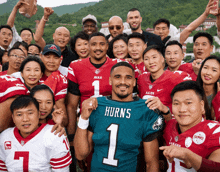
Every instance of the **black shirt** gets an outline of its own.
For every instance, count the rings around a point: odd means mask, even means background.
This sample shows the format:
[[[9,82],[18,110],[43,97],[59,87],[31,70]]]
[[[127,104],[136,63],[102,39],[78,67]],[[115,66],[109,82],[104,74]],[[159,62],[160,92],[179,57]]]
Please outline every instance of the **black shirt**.
[[[63,60],[62,61],[61,66],[68,67],[69,67],[70,63],[73,61],[78,59],[77,55],[75,55],[66,45],[65,50],[60,54],[63,56]]]
[[[161,36],[156,35],[152,33],[141,30],[144,32],[142,33],[145,37],[145,43],[146,43],[148,47],[152,45],[157,45],[163,47],[164,47],[164,45],[160,37]]]

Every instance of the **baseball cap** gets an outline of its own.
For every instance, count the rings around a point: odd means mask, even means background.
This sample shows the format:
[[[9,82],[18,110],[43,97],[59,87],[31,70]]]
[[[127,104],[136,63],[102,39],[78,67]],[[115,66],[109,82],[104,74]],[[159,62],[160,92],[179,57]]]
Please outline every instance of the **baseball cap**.
[[[87,20],[91,20],[95,22],[95,24],[97,24],[97,20],[95,16],[90,14],[88,15],[82,19],[82,23],[83,23]]]
[[[56,54],[57,55],[59,56],[57,57],[61,57],[61,51],[60,47],[54,44],[48,44],[50,45],[46,45],[43,50],[42,54],[45,55],[47,53],[52,52]]]

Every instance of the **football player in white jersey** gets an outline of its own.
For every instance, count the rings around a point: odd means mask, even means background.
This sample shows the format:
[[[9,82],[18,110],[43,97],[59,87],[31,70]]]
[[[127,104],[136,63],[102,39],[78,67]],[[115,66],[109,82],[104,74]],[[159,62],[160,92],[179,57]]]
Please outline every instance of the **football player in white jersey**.
[[[20,96],[13,101],[10,108],[12,112],[12,117],[16,127],[7,129],[0,134],[0,171],[19,172],[40,171],[47,172],[56,171],[69,172],[69,166],[72,161],[71,156],[69,150],[69,144],[66,136],[59,137],[51,132],[53,125],[43,124],[39,125],[39,118],[40,114],[39,109],[39,105],[36,99],[30,96]]]

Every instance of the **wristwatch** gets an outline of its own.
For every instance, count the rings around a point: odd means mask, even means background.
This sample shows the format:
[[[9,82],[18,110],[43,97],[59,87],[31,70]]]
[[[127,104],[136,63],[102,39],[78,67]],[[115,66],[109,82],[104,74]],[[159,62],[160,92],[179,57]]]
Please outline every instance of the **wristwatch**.
[[[162,112],[160,113],[163,115],[168,115],[170,112],[170,110],[168,106],[167,105],[168,111],[166,113]]]

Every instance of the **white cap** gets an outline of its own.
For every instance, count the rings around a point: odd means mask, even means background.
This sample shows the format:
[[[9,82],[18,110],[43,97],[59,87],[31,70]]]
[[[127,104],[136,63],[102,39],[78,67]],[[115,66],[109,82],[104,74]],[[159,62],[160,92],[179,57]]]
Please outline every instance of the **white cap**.
[[[83,23],[87,20],[91,20],[95,22],[97,25],[97,20],[95,16],[90,14],[88,15],[82,19],[82,23]]]

